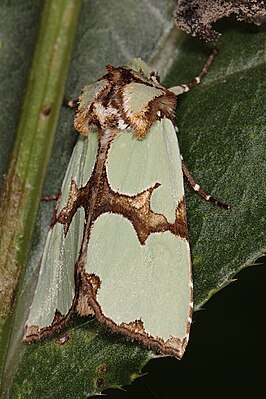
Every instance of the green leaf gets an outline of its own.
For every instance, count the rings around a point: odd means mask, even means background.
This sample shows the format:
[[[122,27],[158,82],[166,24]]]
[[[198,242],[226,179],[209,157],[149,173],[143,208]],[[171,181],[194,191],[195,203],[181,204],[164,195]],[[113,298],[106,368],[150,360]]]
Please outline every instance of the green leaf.
[[[181,97],[177,109],[180,148],[186,163],[194,177],[207,192],[232,205],[232,213],[227,212],[205,203],[187,187],[187,208],[194,276],[196,309],[200,307],[211,295],[232,280],[233,276],[244,267],[252,264],[265,250],[265,211],[264,200],[266,167],[265,152],[265,111],[263,107],[265,100],[265,30],[247,25],[226,24],[219,28],[224,32],[216,47],[219,53],[209,72],[200,85]],[[95,322],[77,318],[63,333],[50,340],[28,346],[21,344],[23,327],[33,292],[44,242],[53,211],[53,204],[40,204],[31,253],[24,281],[19,292],[4,376],[3,398],[85,398],[108,387],[118,387],[129,383],[140,373],[143,366],[154,354],[135,343],[127,342],[124,338],[113,334]],[[189,81],[198,73],[210,52],[210,47],[177,31],[173,26],[172,13],[175,7],[175,0],[136,3],[132,0],[117,2],[113,0],[99,0],[92,2],[84,2],[74,48],[69,76],[65,93],[68,98],[76,98],[82,86],[104,74],[104,64],[123,65],[131,58],[139,56],[159,69],[164,84],[168,87]],[[43,190],[45,194],[58,193],[76,137],[73,128],[73,111],[62,108],[52,157]],[[13,11],[12,18],[15,28],[23,31],[22,24],[31,25],[32,35],[37,29],[40,3],[22,0],[20,7],[24,7],[25,20],[10,7],[0,5],[0,12],[8,13]],[[32,52],[33,42],[29,40],[22,57],[23,63],[24,79],[18,76],[16,89],[21,95]],[[10,94],[9,121],[18,119],[19,105]],[[5,80],[5,93],[12,92],[14,78]],[[65,344],[59,345],[59,339],[64,334],[70,337]],[[11,76],[11,65],[7,65],[6,77]],[[5,138],[8,132],[8,123],[3,131]],[[8,153],[10,146],[9,142],[5,148]],[[16,124],[9,122],[15,131]],[[5,159],[1,168],[6,169]],[[17,48],[21,44],[17,36]]]
[[[90,321],[83,324],[78,323],[70,325],[65,335],[61,334],[57,337],[44,343],[42,342],[35,345],[30,345],[20,365],[20,369],[13,386],[12,397],[31,398],[41,398],[46,394],[46,398],[86,398],[88,393],[99,392],[106,388],[127,384],[139,375],[147,360],[147,353],[140,346],[130,342],[126,342],[123,338],[116,335],[111,335],[107,329],[95,321]]]

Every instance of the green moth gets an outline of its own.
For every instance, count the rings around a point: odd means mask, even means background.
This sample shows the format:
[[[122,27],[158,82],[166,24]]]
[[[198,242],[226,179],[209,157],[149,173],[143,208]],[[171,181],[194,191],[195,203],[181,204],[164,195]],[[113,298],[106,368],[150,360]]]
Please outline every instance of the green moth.
[[[193,309],[191,263],[187,227],[183,180],[183,172],[195,190],[205,199],[218,203],[198,186],[182,163],[177,140],[174,113],[177,96],[199,82],[214,57],[213,53],[199,76],[189,83],[169,90],[160,85],[157,74],[138,58],[125,67],[113,67],[107,64],[107,74],[93,84],[86,86],[81,96],[74,124],[81,135],[74,149],[63,183],[62,189],[43,254],[38,282],[25,329],[24,341],[29,342],[41,339],[62,328],[75,313],[85,316],[93,315],[113,331],[126,335],[161,353],[181,358],[187,345],[192,318]]]

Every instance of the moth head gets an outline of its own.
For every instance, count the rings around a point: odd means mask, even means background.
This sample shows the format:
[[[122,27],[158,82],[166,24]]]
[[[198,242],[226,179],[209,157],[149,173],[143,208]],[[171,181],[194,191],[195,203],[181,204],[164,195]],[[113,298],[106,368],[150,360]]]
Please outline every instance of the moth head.
[[[159,75],[151,68],[144,63],[140,58],[132,60],[126,67],[114,67],[110,65],[106,66],[107,74],[95,83],[84,88],[81,96],[78,110],[76,115],[74,124],[76,129],[82,134],[88,135],[91,126],[96,126],[103,131],[107,129],[116,129],[121,130],[128,129],[132,130],[137,138],[144,138],[147,132],[154,122],[165,117],[172,120],[174,119],[174,112],[176,104],[176,95],[159,84]]]
[[[129,68],[137,75],[142,79],[147,81],[149,83],[155,84],[159,85],[160,81],[160,78],[158,72],[149,66],[140,58],[135,58],[130,61],[127,65],[128,69]]]

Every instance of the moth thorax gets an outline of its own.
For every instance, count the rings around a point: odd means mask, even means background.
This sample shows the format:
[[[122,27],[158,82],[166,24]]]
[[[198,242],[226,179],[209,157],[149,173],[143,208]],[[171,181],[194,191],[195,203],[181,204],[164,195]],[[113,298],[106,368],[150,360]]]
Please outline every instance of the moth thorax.
[[[118,109],[114,107],[109,104],[106,108],[101,102],[95,102],[93,106],[92,119],[92,121],[102,129],[111,128],[117,128],[118,126],[118,122],[121,118]]]

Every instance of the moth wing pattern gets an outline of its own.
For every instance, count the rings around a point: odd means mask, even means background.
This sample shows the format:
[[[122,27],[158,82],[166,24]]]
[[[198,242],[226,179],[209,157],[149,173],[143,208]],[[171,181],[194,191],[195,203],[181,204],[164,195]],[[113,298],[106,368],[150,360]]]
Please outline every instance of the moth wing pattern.
[[[99,321],[107,325],[112,331],[122,333],[163,354],[181,358],[187,345],[192,315],[192,281],[183,182],[182,163],[174,123],[174,111],[176,103],[176,95],[159,84],[156,74],[140,60],[134,60],[130,68],[106,66],[107,74],[92,85],[86,86],[81,97],[74,124],[78,131],[87,137],[79,138],[68,167],[57,208],[44,250],[39,277],[23,340],[29,342],[46,337],[63,326],[75,312],[83,316],[94,314]],[[181,86],[181,92],[186,91],[187,86]]]
[[[24,341],[42,338],[50,334],[50,330],[57,326],[60,328],[67,321],[75,294],[75,286],[74,275],[75,263],[78,257],[84,229],[84,210],[80,208],[73,217],[71,227],[65,236],[63,225],[59,223],[52,225],[48,233],[42,258],[41,263],[38,281],[26,325],[24,337]],[[75,181],[78,187],[81,187],[88,179],[94,166],[97,153],[97,143],[98,141],[97,130],[88,137],[80,137],[75,146],[62,185],[61,193],[56,211],[57,215],[67,204],[71,195],[71,180]]]
[[[177,223],[180,217],[185,220],[184,191],[181,161],[175,129],[171,121],[165,118],[155,123],[142,141],[136,139],[131,131],[123,132],[115,139],[109,151],[107,162],[107,175],[111,189],[135,200],[138,193],[144,193],[135,204],[139,208],[149,205],[152,213],[167,220],[164,226],[159,232],[144,231],[148,226],[152,227],[156,220],[143,219],[143,226],[136,221],[135,228],[133,222],[122,215],[106,213],[101,215],[95,222],[92,229],[87,252],[86,273],[96,275],[100,278],[100,287],[97,294],[96,316],[116,331],[122,333],[164,353],[181,357],[187,343],[192,311],[191,261],[185,221],[182,231],[178,231]],[[148,191],[152,190],[148,199]],[[171,227],[167,231],[167,225]]]

